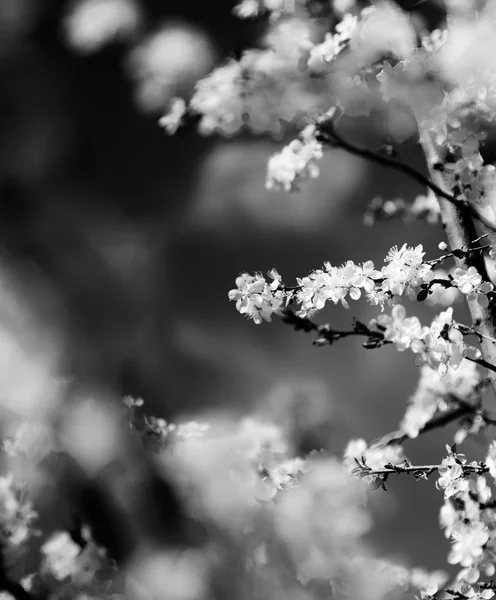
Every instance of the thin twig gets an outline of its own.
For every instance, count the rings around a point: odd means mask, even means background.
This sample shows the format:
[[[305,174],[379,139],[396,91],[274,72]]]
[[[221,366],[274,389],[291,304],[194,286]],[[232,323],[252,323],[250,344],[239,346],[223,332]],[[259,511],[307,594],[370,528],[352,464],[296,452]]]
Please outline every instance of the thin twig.
[[[324,123],[318,123],[319,131],[319,137],[324,141],[335,145],[344,149],[352,154],[368,159],[385,167],[393,168],[408,175],[420,183],[431,189],[437,196],[445,199],[453,204],[459,209],[468,213],[492,231],[496,231],[496,226],[483,215],[470,203],[462,198],[459,198],[449,193],[435,183],[427,176],[408,164],[395,158],[382,153],[376,152],[366,148],[362,148],[344,139],[341,135],[337,133],[332,121],[328,121]]]
[[[374,469],[364,466],[360,466],[355,469],[358,470],[365,475],[377,476],[406,473],[424,473],[428,476],[446,465],[441,464],[435,465],[394,465],[390,464],[380,469]],[[472,473],[483,474],[489,471],[489,469],[486,465],[482,464],[473,465],[469,464],[464,464],[459,466],[461,466],[464,472]]]
[[[320,335],[312,343],[317,346],[331,345],[335,342],[346,337],[353,336],[364,336],[368,338],[362,345],[365,349],[373,349],[393,343],[385,339],[382,331],[372,330],[358,320],[354,319],[354,329],[343,331],[333,329],[329,324],[319,325],[315,323],[307,317],[300,317],[289,309],[285,309],[282,314],[282,318],[283,322],[290,324],[297,330],[302,330],[308,333],[314,331]],[[475,359],[465,356],[465,358],[493,372],[496,372],[496,366],[482,358]],[[481,338],[485,340],[490,339],[494,344],[494,339],[481,334]]]
[[[496,372],[496,366],[490,363],[484,359],[482,358],[476,359],[465,356],[466,359],[478,364],[483,367],[484,367],[493,372]]]

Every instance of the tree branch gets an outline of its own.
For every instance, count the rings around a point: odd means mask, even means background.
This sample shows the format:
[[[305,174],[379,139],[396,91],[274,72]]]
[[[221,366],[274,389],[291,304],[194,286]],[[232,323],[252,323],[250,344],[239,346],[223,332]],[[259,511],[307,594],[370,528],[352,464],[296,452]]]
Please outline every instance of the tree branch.
[[[446,411],[431,419],[419,430],[419,435],[445,426],[463,417],[476,411],[477,409],[467,404],[465,404],[451,410]],[[395,444],[399,445],[409,438],[407,434],[401,430],[396,430],[386,435],[371,443],[371,447],[381,447]]]
[[[329,121],[322,123],[318,123],[319,132],[316,137],[321,141],[335,145],[344,149],[350,153],[367,159],[380,164],[385,167],[393,168],[408,175],[421,184],[431,189],[438,197],[448,201],[458,209],[467,213],[472,217],[479,221],[489,229],[496,232],[496,225],[490,221],[475,208],[471,203],[448,192],[442,186],[437,184],[430,178],[411,166],[395,158],[384,153],[376,152],[369,149],[359,147],[343,138],[336,130],[333,121]]]
[[[387,476],[391,474],[400,474],[404,473],[408,474],[412,473],[417,474],[425,474],[427,477],[446,465],[441,464],[437,465],[412,465],[408,463],[403,465],[394,465],[390,463],[379,469],[373,469],[365,464],[357,461],[357,467],[353,470],[354,474],[365,476]],[[464,473],[472,473],[483,474],[489,471],[488,467],[481,463],[477,464],[478,465],[466,464],[460,465]]]

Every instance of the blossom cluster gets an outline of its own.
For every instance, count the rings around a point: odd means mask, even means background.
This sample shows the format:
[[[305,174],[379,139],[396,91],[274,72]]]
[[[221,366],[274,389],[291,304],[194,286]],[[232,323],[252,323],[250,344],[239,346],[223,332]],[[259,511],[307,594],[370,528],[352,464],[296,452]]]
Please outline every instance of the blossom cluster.
[[[320,171],[318,166],[315,162],[323,157],[323,152],[322,145],[315,137],[316,129],[314,125],[309,125],[301,134],[301,140],[293,140],[291,143],[284,147],[282,151],[272,156],[268,161],[266,185],[267,189],[282,189],[288,192],[297,189],[297,180],[312,179],[318,177]]]
[[[383,331],[384,339],[394,344],[399,351],[410,349],[416,356],[417,365],[427,364],[444,375],[450,367],[457,368],[465,357],[476,359],[480,358],[481,354],[477,348],[466,343],[457,323],[453,319],[453,308],[449,307],[432,320],[430,327],[422,326],[418,317],[406,317],[406,311],[404,307],[398,304],[393,307],[390,315],[384,314],[371,321],[371,328],[378,325]]]
[[[239,312],[246,315],[250,318],[257,324],[261,324],[263,320],[270,322],[272,314],[277,312],[283,305],[285,300],[283,290],[279,289],[281,284],[280,277],[276,270],[271,271],[272,282],[269,284],[262,275],[257,274],[252,276],[246,273],[239,276],[236,280],[237,289],[234,289],[229,292],[229,299],[236,302],[236,307]]]
[[[197,82],[188,104],[190,112],[199,116],[199,131],[205,135],[216,131],[229,136],[246,126],[255,132],[269,132],[275,135],[281,135],[283,122],[292,122],[311,113],[324,104],[321,95],[325,83],[318,80],[311,80],[306,73],[299,70],[298,65],[311,46],[312,28],[307,22],[295,20],[279,23],[269,32],[264,41],[265,48],[245,51],[239,60],[231,59],[213,70],[211,74]]]
[[[445,502],[440,512],[440,523],[451,543],[451,549],[448,559],[448,563],[462,567],[456,577],[453,587],[455,591],[471,598],[490,599],[494,594],[493,590],[479,581],[481,577],[494,575],[495,569],[494,564],[496,557],[495,533],[492,524],[496,515],[492,498],[493,493],[489,482],[485,477],[477,473],[481,468],[478,463],[468,463],[463,455],[456,452],[448,446],[448,456],[443,461],[439,470],[440,476],[436,485],[444,492]],[[494,442],[490,447],[486,462],[488,466],[493,464]],[[475,468],[476,474],[472,475],[468,474],[466,465]],[[489,468],[493,482],[495,472]]]
[[[357,17],[347,13],[343,19],[336,25],[335,29],[336,33],[334,34],[327,33],[323,42],[312,47],[310,53],[308,60],[308,69],[317,71],[327,67],[346,46],[350,41],[357,27],[358,21]]]
[[[434,278],[433,261],[425,262],[422,244],[412,248],[405,244],[400,248],[392,247],[385,259],[386,264],[379,272],[371,261],[356,265],[352,260],[339,267],[326,263],[323,269],[317,270],[305,277],[297,279],[298,286],[294,289],[287,289],[283,284],[279,275],[269,285],[262,275],[252,276],[246,273],[236,279],[237,289],[229,291],[229,298],[236,301],[238,310],[260,323],[264,320],[270,320],[271,313],[278,312],[280,308],[294,300],[300,305],[299,316],[306,316],[322,309],[328,301],[350,308],[347,299],[357,300],[364,294],[372,305],[379,305],[382,309],[404,296],[415,300],[423,284],[430,284]],[[457,267],[447,279],[442,281],[443,285],[455,288],[470,299],[474,299],[482,306],[487,306],[489,301],[488,296],[493,290],[493,285],[485,281],[475,267],[465,268]]]

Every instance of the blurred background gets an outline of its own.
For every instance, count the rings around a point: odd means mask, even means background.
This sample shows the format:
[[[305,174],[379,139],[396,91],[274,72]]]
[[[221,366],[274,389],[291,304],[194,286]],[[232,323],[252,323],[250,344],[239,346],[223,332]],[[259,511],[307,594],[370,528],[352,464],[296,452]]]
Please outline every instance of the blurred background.
[[[107,388],[116,394],[143,397],[147,413],[169,419],[205,417],[221,409],[244,415],[256,410],[296,422],[301,450],[324,447],[339,456],[350,437],[371,440],[397,427],[418,378],[412,355],[391,349],[365,350],[352,337],[331,348],[313,348],[311,338],[278,322],[257,326],[241,318],[227,297],[239,272],[267,271],[275,266],[288,283],[326,262],[374,260],[379,266],[392,244],[423,244],[430,257],[438,256],[443,234],[440,226],[378,222],[372,227],[363,226],[363,211],[374,197],[413,199],[424,190],[405,177],[336,150],[326,153],[320,177],[292,195],[264,190],[266,160],[284,141],[243,133],[231,139],[201,136],[190,127],[169,138],[156,124],[170,97],[187,91],[216,64],[250,46],[266,27],[262,20],[243,22],[232,16],[232,0],[143,0],[115,19],[111,0],[107,11],[92,11],[82,3],[59,0],[0,0],[0,257],[1,263],[0,300],[13,295],[28,308],[47,336],[56,340],[63,376]],[[441,568],[449,547],[438,527],[438,511],[442,498],[432,482],[416,483],[412,478],[400,477],[389,483],[390,492],[376,491],[371,498],[377,518],[372,538],[379,552],[404,558],[413,565]],[[434,432],[405,447],[412,462],[435,462],[443,458],[450,432]],[[350,311],[333,307],[319,318],[346,329],[354,316],[366,321],[378,312],[360,301]],[[367,145],[372,134],[367,119],[357,119],[348,125],[349,136]],[[423,170],[423,159],[414,143],[401,145],[401,157]],[[429,306],[408,304],[407,308],[428,323],[435,313]],[[478,458],[477,446],[465,444],[470,459]],[[112,43],[103,43],[108,27],[115,29]]]

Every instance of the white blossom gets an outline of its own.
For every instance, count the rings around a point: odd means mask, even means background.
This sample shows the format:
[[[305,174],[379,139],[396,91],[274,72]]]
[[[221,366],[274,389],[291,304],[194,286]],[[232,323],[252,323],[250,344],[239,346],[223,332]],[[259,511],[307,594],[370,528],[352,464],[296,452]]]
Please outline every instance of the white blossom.
[[[378,317],[376,321],[380,326],[384,328],[384,339],[393,343],[400,352],[410,348],[413,341],[422,339],[426,335],[427,329],[421,325],[420,320],[416,317],[406,317],[406,310],[403,306],[398,304],[393,307],[390,315],[383,314]],[[374,326],[375,322],[374,320],[371,325]]]
[[[470,266],[467,270],[460,267],[455,269],[452,274],[453,282],[462,294],[467,295],[469,299],[475,299],[482,307],[487,307],[489,303],[487,296],[488,293],[492,291],[494,286],[491,283],[483,281],[482,277],[474,266]]]
[[[323,156],[322,144],[314,139],[308,141],[294,140],[279,153],[275,154],[269,159],[268,164],[266,184],[267,189],[282,189],[288,192],[297,189],[297,185],[298,181],[306,179],[313,179],[319,176],[319,168],[315,161],[320,160]]]
[[[135,93],[138,104],[144,111],[163,113],[165,108],[175,103],[176,110],[180,107],[174,99],[178,97],[189,97],[196,85],[199,90],[193,95],[191,109],[194,103],[201,110],[214,110],[212,105],[219,102],[219,94],[224,98],[229,95],[227,87],[232,83],[226,80],[233,75],[221,69],[219,74],[215,69],[207,80],[211,83],[210,87],[202,85],[200,78],[204,77],[213,66],[215,59],[215,51],[211,40],[203,30],[186,23],[172,21],[149,33],[130,52],[127,61],[128,69],[135,82]],[[211,102],[203,106],[207,101]]]
[[[70,45],[76,50],[82,53],[91,53],[99,50],[108,43],[116,39],[130,40],[137,32],[141,25],[142,17],[139,6],[135,0],[78,0],[73,2],[65,19],[65,34]]]
[[[280,282],[279,276],[274,276],[272,283],[268,284],[264,277],[260,275],[250,276],[247,272],[236,278],[236,283],[237,289],[229,291],[229,299],[236,302],[236,307],[239,312],[254,320],[255,324],[260,324],[264,320],[270,322],[272,314],[280,309],[283,305],[283,295],[282,291],[278,289]]]
[[[449,498],[460,491],[465,491],[469,489],[469,483],[464,474],[463,466],[453,454],[442,460],[442,465],[439,469],[439,473],[440,477],[436,483],[437,488],[444,490],[445,498]]]

